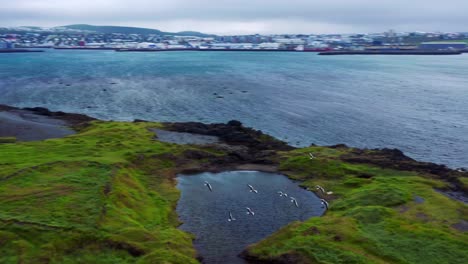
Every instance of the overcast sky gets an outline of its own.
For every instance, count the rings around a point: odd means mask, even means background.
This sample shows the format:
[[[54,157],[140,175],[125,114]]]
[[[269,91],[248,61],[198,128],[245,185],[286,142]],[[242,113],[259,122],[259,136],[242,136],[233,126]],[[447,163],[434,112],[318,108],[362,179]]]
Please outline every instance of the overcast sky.
[[[182,31],[189,30],[220,34],[285,33],[345,33],[380,32],[392,29],[399,31],[468,31],[468,0],[235,0],[67,0],[0,0],[0,26],[54,26],[74,24],[116,25],[146,27],[169,31]]]

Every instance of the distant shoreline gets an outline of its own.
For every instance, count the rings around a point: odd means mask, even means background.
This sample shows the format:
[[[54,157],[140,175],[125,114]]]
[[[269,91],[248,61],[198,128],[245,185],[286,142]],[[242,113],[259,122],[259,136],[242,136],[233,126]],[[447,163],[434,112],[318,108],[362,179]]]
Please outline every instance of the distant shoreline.
[[[42,50],[37,50],[21,49],[0,49],[0,53],[20,53],[37,52],[45,52]]]
[[[459,55],[463,53],[462,51],[454,51],[422,50],[381,50],[379,51],[334,51],[322,52],[318,54],[321,55],[327,55],[331,56],[338,55]]]
[[[187,48],[162,49],[142,48],[113,48],[107,47],[105,48],[101,47],[97,48],[83,47],[51,47],[52,49],[63,50],[89,50],[93,51],[112,50],[116,52],[175,52],[179,51],[204,52],[287,52],[300,53],[304,52],[309,53],[318,53],[318,55],[332,56],[339,55],[460,55],[468,52],[467,50],[362,50],[358,51],[348,50],[332,50],[316,49],[302,50],[280,49],[209,49]],[[0,49],[0,53],[12,53],[35,52],[44,52],[44,50],[32,49],[23,49]]]

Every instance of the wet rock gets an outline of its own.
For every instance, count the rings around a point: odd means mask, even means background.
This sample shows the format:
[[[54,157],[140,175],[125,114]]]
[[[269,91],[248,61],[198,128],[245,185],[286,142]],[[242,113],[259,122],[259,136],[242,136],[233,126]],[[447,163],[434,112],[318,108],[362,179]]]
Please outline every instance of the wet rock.
[[[242,125],[242,123],[240,121],[236,120],[232,120],[227,123],[228,126],[241,127]]]
[[[461,221],[455,224],[451,225],[451,227],[459,231],[464,232],[468,232],[468,221],[462,220]]]
[[[224,142],[231,145],[242,145],[248,147],[250,152],[257,152],[263,150],[290,150],[295,148],[284,142],[265,135],[260,131],[244,127],[240,121],[232,120],[225,124],[205,124],[196,122],[178,123],[165,123],[167,129],[172,131],[214,136],[218,137]]]
[[[416,195],[415,197],[414,195],[414,201],[419,204],[426,202],[425,201],[425,199],[421,197]]]
[[[196,160],[205,159],[217,157],[213,154],[208,152],[196,150],[187,150],[183,152],[183,156],[188,159],[194,159]]]
[[[133,122],[135,123],[139,123],[148,122],[150,121],[139,119],[134,119]]]
[[[67,113],[60,111],[54,112],[49,110],[49,109],[42,107],[35,107],[33,108],[23,108],[23,110],[26,110],[38,115],[41,115],[56,118],[65,121],[71,125],[78,125],[95,120],[97,119],[90,117],[86,115],[80,114]]]
[[[335,145],[329,146],[329,148],[338,149],[345,149],[350,148],[345,144],[339,144]],[[311,144],[314,145],[315,147],[315,144]]]

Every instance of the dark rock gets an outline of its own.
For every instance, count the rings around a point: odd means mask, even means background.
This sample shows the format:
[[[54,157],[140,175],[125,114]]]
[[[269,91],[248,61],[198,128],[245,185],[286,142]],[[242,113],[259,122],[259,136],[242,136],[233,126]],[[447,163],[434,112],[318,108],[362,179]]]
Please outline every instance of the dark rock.
[[[208,152],[196,150],[187,150],[183,152],[183,156],[188,159],[193,159],[197,160],[202,159],[212,158],[217,157],[213,154]]]
[[[468,221],[462,220],[461,221],[457,223],[452,225],[451,227],[459,231],[464,232],[468,232]]]
[[[92,121],[97,119],[87,116],[88,115],[79,114],[67,113],[59,111],[57,112],[50,111],[49,109],[42,107],[35,107],[33,108],[23,108],[23,110],[31,111],[31,112],[35,114],[40,115],[51,117],[66,121],[68,123],[73,126],[78,125]]]
[[[27,107],[22,109],[30,111],[37,113],[36,114],[47,116],[51,116],[52,114],[53,113],[46,108],[42,107],[37,107],[29,108]]]
[[[329,148],[338,149],[345,149],[350,148],[345,144],[339,144],[335,145],[329,146]]]
[[[261,259],[256,256],[252,254],[247,250],[242,251],[238,256],[244,259],[249,263],[258,264],[262,264],[266,263],[271,264],[292,264],[309,263],[311,262],[305,259],[297,253],[292,251],[275,258]]]
[[[451,169],[443,165],[427,162],[419,162],[407,156],[401,151],[397,149],[391,149],[385,148],[383,149],[375,149],[369,150],[353,149],[348,153],[341,156],[341,159],[346,162],[355,163],[359,163],[375,165],[383,168],[387,168],[406,171],[411,171],[424,174],[431,174],[440,179],[447,181],[453,185],[453,190],[463,192],[466,194],[467,190],[464,189],[463,184],[460,179],[460,177],[463,173]]]
[[[230,126],[241,127],[242,125],[242,123],[240,121],[236,120],[232,120],[228,122],[227,125]]]
[[[244,127],[240,121],[232,120],[225,124],[205,124],[196,122],[178,123],[165,123],[167,130],[178,132],[182,132],[205,135],[216,136],[222,141],[231,145],[239,145],[246,146],[249,150],[249,152],[254,153],[264,150],[290,150],[295,149],[286,143],[271,137],[267,137],[260,131]]]

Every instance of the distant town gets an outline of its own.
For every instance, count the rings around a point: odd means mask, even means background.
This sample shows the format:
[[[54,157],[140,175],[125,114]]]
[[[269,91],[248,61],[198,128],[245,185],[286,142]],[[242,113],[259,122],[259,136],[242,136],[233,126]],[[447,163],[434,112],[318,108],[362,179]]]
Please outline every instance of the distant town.
[[[252,35],[224,36],[204,34],[197,32],[183,32],[173,33],[150,29],[126,27],[79,25],[49,28],[33,27],[0,28],[0,50],[49,48],[64,49],[111,49],[123,51],[160,51],[183,50],[227,50],[278,51],[331,52],[335,51],[360,52],[403,51],[423,51],[455,53],[467,52],[468,32],[450,32],[398,32],[391,30],[380,33],[354,34],[304,34]]]

